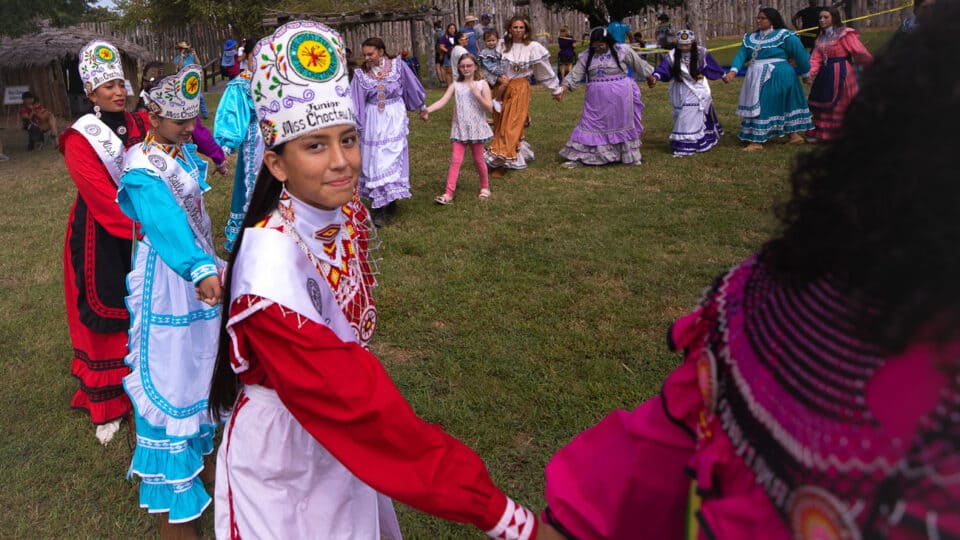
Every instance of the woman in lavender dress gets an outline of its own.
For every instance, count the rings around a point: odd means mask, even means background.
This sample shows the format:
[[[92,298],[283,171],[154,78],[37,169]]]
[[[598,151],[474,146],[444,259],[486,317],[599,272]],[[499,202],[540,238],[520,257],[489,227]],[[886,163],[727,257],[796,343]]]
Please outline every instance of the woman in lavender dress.
[[[425,111],[425,89],[405,62],[395,60],[386,54],[384,42],[379,38],[369,38],[362,43],[364,65],[356,70],[350,86],[355,107],[357,129],[361,134],[362,169],[359,183],[361,196],[370,200],[373,222],[378,227],[385,226],[389,217],[395,212],[397,200],[411,197],[410,188],[407,134],[409,133],[407,111]]]
[[[653,67],[636,55],[629,46],[617,44],[605,28],[599,27],[592,30],[590,38],[590,48],[580,54],[576,65],[564,79],[561,87],[562,91],[574,90],[584,78],[587,85],[582,115],[564,148],[560,150],[560,156],[566,160],[561,166],[572,169],[581,165],[603,165],[617,162],[637,165],[641,164],[640,137],[643,130],[641,122],[643,107],[639,88],[627,74],[628,67],[638,76],[645,78],[654,72]]]

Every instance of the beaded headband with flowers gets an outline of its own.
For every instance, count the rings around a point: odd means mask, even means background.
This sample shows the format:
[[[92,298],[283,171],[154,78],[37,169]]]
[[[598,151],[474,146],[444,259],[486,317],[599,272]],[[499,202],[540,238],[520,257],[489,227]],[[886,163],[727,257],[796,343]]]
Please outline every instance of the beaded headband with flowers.
[[[175,74],[164,78],[149,91],[147,109],[161,117],[174,120],[188,120],[199,115],[200,103],[201,79],[201,66],[192,64],[183,68]]]
[[[84,88],[87,93],[93,92],[98,87],[112,80],[118,79],[123,80],[124,76],[120,55],[116,47],[106,41],[95,40],[90,42],[81,49],[79,55],[79,72]]]
[[[350,94],[343,40],[337,32],[319,23],[308,21],[292,21],[281,26],[271,35],[261,40],[254,49],[251,57],[256,63],[251,69],[251,93],[266,147],[270,148],[312,131],[334,125],[355,124],[354,105]]]
[[[696,38],[695,33],[690,30],[684,29],[677,32],[676,36],[677,40],[677,44],[692,44]]]

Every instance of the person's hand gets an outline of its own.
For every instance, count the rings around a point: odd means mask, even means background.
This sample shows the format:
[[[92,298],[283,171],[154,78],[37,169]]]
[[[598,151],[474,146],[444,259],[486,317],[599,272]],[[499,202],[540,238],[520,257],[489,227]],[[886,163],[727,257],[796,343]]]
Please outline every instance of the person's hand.
[[[419,115],[422,121],[427,122],[429,118],[429,114],[426,110],[419,112]]]
[[[223,176],[226,176],[228,172],[228,168],[227,163],[226,161],[219,163],[215,168],[215,170],[219,175]]]
[[[554,100],[558,102],[558,103],[562,102],[564,94],[565,94],[566,90],[566,86],[560,86],[559,88],[559,92],[558,92],[552,96]]]
[[[736,75],[736,73],[732,71],[728,71],[722,78],[723,83],[727,83],[731,82]]]
[[[654,88],[657,82],[657,80],[654,76],[650,75],[646,79],[647,84],[649,88]]]
[[[811,78],[808,76],[806,76],[801,78],[804,84],[808,84],[808,86],[811,82]]]
[[[221,300],[222,290],[219,276],[215,275],[211,275],[203,279],[196,287],[197,299],[211,306],[218,304]]]
[[[565,536],[561,534],[552,526],[550,524],[538,519],[537,535],[534,540],[566,540]]]

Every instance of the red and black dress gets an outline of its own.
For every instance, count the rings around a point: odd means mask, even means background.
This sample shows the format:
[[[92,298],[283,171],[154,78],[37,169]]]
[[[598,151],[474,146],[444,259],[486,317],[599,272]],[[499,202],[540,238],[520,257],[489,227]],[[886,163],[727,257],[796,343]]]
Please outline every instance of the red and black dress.
[[[122,378],[130,372],[124,361],[127,350],[129,316],[124,301],[126,294],[125,277],[130,270],[134,223],[123,214],[116,202],[117,188],[107,168],[85,135],[70,127],[60,137],[59,145],[68,171],[78,190],[78,195],[69,215],[64,250],[64,284],[67,320],[73,348],[72,372],[80,381],[80,386],[71,402],[71,407],[88,411],[94,424],[103,424],[126,416],[132,407],[122,387]],[[126,148],[143,140],[148,128],[146,113],[102,112],[99,120],[118,136]]]

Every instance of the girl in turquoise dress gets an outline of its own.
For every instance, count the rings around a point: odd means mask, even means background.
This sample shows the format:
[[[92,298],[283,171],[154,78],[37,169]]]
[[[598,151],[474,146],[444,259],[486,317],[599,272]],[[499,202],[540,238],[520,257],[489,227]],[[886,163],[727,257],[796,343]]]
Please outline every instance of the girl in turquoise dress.
[[[193,524],[212,501],[204,486],[204,480],[212,480],[212,467],[200,478],[205,467],[204,456],[211,454],[216,423],[207,410],[207,396],[218,346],[221,294],[219,272],[223,265],[213,249],[210,219],[203,202],[207,166],[189,141],[198,119],[201,66],[192,65],[163,80],[148,93],[150,132],[143,142],[130,148],[124,158],[124,172],[116,198],[121,210],[138,225],[139,236],[134,245],[132,270],[128,275],[126,304],[130,314],[129,352],[125,359],[132,372],[124,378],[124,387],[135,409],[136,445],[128,475],[140,477],[139,506],[160,515],[160,537],[195,538]]]
[[[789,60],[793,60],[804,79],[808,78],[810,67],[809,56],[796,34],[786,29],[782,16],[775,8],[761,8],[757,16],[757,31],[744,35],[742,44],[724,80],[729,83],[749,60],[750,65],[741,90],[736,114],[742,118],[741,127],[738,137],[749,143],[743,150],[749,151],[760,150],[769,138],[790,135],[789,144],[804,144],[801,133],[813,127],[812,118],[803,89]]]

